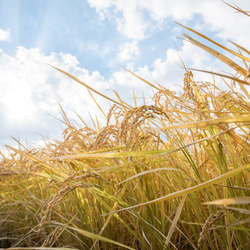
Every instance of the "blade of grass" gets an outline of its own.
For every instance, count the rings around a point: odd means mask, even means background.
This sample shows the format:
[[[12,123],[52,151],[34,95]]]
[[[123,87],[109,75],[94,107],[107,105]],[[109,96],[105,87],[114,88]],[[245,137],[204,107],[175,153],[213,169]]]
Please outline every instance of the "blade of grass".
[[[235,198],[231,198],[221,199],[213,201],[207,202],[202,203],[202,204],[207,205],[231,205],[246,204],[250,204],[250,197],[239,197]]]
[[[179,25],[190,31],[203,38],[214,44],[223,49],[236,56],[249,62],[250,62],[250,59],[238,53],[237,53],[234,51],[218,43],[204,35],[192,29],[177,22],[175,22]]]
[[[149,156],[158,154],[160,152],[166,152],[163,150],[156,151],[158,150],[154,151],[141,151],[123,152],[102,152],[98,153],[94,152],[95,153],[82,154],[68,155],[56,157],[50,157],[42,159],[43,161],[47,161],[66,160],[76,159],[87,158],[110,158],[121,157],[140,156]]]
[[[151,156],[154,157],[156,157],[164,155],[173,153],[181,150],[190,146],[194,145],[203,141],[205,141],[211,139],[215,137],[231,131],[232,130],[236,128],[236,127],[232,128],[231,128],[223,131],[211,136],[207,137],[204,138],[193,142],[178,148],[162,153],[159,154],[155,156]]]
[[[117,104],[117,105],[121,106],[126,109],[131,107],[129,107],[120,103],[109,97],[105,95],[100,92],[99,92],[82,81],[81,81],[77,78],[70,74],[66,72],[65,71],[51,65],[50,66],[62,73],[79,83],[84,86],[88,89],[94,92],[108,100],[112,102]]]
[[[121,105],[125,105],[124,104],[132,109],[133,107],[123,101],[118,93],[119,92],[117,92],[114,90],[112,90],[116,96],[119,101],[120,101]]]
[[[182,170],[174,168],[156,168],[158,169],[153,169],[141,172],[130,177],[116,184],[119,185],[123,183],[133,179],[149,173],[153,173],[159,171],[176,171],[183,172]]]
[[[158,90],[159,92],[160,90],[160,88],[159,88],[153,84],[141,77],[136,74],[128,69],[124,67],[123,66],[124,69],[136,77],[149,85],[154,88]]]
[[[179,205],[174,218],[170,227],[167,237],[165,244],[168,246],[170,242],[172,236],[176,228],[178,222],[184,205],[187,195],[184,195],[182,198],[182,199]]]
[[[229,42],[236,46],[237,48],[245,52],[249,55],[250,55],[250,51],[238,44],[234,42],[229,40]]]
[[[89,89],[87,89],[91,97],[101,112],[104,116],[106,119],[107,117],[107,116],[103,110],[94,97]]]
[[[237,211],[243,214],[249,214],[250,216],[250,210],[246,209],[244,209],[236,207],[227,207],[229,206],[225,207],[225,209]]]
[[[239,123],[237,122],[246,123],[250,123],[250,114],[244,114],[242,115],[235,116],[233,117],[229,117],[214,119],[205,120],[188,123],[182,124],[167,127],[163,127],[160,129],[165,129],[182,128],[193,128],[204,127],[210,125],[215,125],[227,123]]]
[[[135,231],[131,229],[121,217],[117,214],[110,214],[105,221],[99,233],[100,236],[102,234],[109,223],[113,216],[115,216],[118,221],[122,222],[127,229],[130,233],[134,234],[135,238],[136,236],[136,235]],[[127,189],[127,185],[124,185],[117,198],[119,200],[123,196]],[[114,211],[117,207],[120,204],[117,202],[116,201],[111,209],[111,211]],[[95,246],[98,241],[97,239],[96,239],[92,246],[90,250],[94,249]]]
[[[130,247],[115,241],[109,239],[105,237],[95,234],[79,228],[68,226],[67,227],[67,228],[77,232],[82,235],[86,237],[100,241],[108,242],[109,243],[120,246],[121,247],[132,250],[134,250],[135,249]],[[62,225],[64,224],[58,223],[60,222],[55,222],[55,224]]]
[[[201,72],[210,74],[215,75],[226,78],[242,83],[248,85],[250,85],[247,81],[239,79],[239,78],[227,75],[221,73],[217,73],[212,71],[201,70],[199,69],[189,68],[189,70],[191,70]]]
[[[223,55],[217,51],[201,43],[189,36],[185,34],[182,35],[188,39],[186,40],[201,48],[209,53],[223,62],[234,69],[239,73],[244,76],[247,77],[247,71],[244,69],[239,65],[234,62],[234,61]],[[250,59],[247,60],[250,61]]]
[[[222,2],[229,6],[230,7],[238,11],[239,12],[244,14],[248,16],[249,18],[250,16],[247,11],[242,10],[241,8],[236,5],[234,5],[234,6],[229,4],[222,0]]]
[[[139,107],[137,105],[137,101],[134,88],[133,86],[133,97],[135,108]]]
[[[116,213],[143,206],[153,204],[157,202],[165,201],[167,200],[176,198],[190,193],[195,192],[208,187],[221,181],[229,178],[236,175],[249,168],[250,168],[250,164],[246,164],[236,169],[230,171],[226,173],[214,178],[210,180],[197,185],[186,189],[175,192],[159,198],[140,204],[133,206],[125,208],[120,209],[103,215],[103,216],[108,215],[111,213]]]
[[[49,165],[38,159],[30,154],[28,154],[20,150],[19,150],[7,145],[4,145],[8,148],[22,156],[35,162],[39,164],[49,170],[55,173],[58,176],[53,176],[57,179],[61,179],[58,177],[60,176],[64,178],[66,178],[69,176],[58,169],[54,168],[54,167]]]

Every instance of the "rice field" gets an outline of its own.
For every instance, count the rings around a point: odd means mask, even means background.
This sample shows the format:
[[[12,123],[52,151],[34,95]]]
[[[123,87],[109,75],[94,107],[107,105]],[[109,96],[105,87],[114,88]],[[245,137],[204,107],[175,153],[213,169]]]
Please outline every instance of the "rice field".
[[[100,110],[106,118],[105,127],[94,121],[92,127],[87,126],[83,117],[79,117],[82,123],[79,127],[70,122],[62,108],[63,121],[68,127],[63,131],[64,141],[47,142],[44,147],[28,148],[20,144],[18,149],[6,145],[9,155],[1,153],[0,170],[0,247],[14,249],[196,249],[250,249],[250,138],[250,103],[249,84],[250,72],[248,66],[250,59],[250,52],[236,43],[234,51],[183,25],[183,28],[214,44],[219,48],[231,54],[234,60],[220,53],[189,36],[184,34],[185,39],[215,56],[236,71],[235,75],[203,71],[217,77],[213,82],[196,81],[194,75],[195,70],[189,70],[183,63],[184,71],[183,88],[177,93],[159,85],[154,85],[134,73],[130,72],[154,89],[153,104],[137,105],[135,94],[133,106],[128,104],[117,95],[117,101],[105,96],[68,73],[56,68],[57,70],[88,88],[90,93]],[[108,113],[104,113],[91,92],[101,95],[113,104]],[[224,83],[223,88],[218,87],[217,80]],[[249,14],[238,8],[233,7],[244,14]],[[242,64],[237,64],[240,59]]]

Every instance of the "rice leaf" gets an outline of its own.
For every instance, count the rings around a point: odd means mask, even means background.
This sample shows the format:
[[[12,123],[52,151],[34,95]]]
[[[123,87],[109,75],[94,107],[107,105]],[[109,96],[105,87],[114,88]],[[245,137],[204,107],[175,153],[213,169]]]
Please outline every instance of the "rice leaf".
[[[221,181],[227,179],[240,173],[250,168],[250,164],[248,164],[235,169],[230,171],[224,174],[214,178],[210,180],[195,186],[182,190],[175,192],[148,202],[147,202],[133,206],[121,209],[107,213],[108,214],[113,213],[117,213],[123,211],[148,205],[163,201],[180,197],[184,195],[191,194],[189,193],[195,192],[208,187]]]
[[[229,198],[223,199],[207,202],[202,203],[202,204],[207,205],[233,205],[246,204],[250,204],[250,197],[238,197],[236,198]]]

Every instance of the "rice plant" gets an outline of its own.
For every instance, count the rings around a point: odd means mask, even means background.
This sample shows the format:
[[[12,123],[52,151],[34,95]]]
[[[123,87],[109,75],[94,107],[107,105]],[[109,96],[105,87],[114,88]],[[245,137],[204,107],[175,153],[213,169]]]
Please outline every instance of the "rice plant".
[[[214,249],[250,249],[250,242],[250,171],[250,146],[249,142],[250,126],[250,96],[247,89],[249,84],[250,72],[248,67],[250,51],[234,43],[238,53],[214,41],[190,28],[182,26],[186,29],[242,60],[242,66],[231,59],[185,34],[184,39],[207,51],[231,67],[235,72],[234,76],[213,72],[205,72],[217,77],[212,83],[196,81],[193,75],[194,69],[187,69],[183,63],[185,72],[182,92],[176,93],[160,85],[154,85],[132,72],[131,73],[156,90],[152,98],[154,104],[138,106],[134,95],[134,106],[127,104],[117,93],[118,100],[109,98],[63,70],[57,70],[88,88],[89,92],[100,109],[102,111],[91,92],[95,92],[114,104],[106,116],[106,125],[101,128],[97,121],[93,127],[88,127],[81,116],[82,127],[71,123],[62,108],[63,121],[68,127],[63,131],[64,141],[47,142],[45,146],[37,148],[27,148],[20,144],[18,149],[7,146],[9,156],[2,154],[0,165],[0,247],[43,249]],[[216,84],[220,79],[225,85],[222,89]],[[235,6],[230,6],[245,14],[249,14]]]

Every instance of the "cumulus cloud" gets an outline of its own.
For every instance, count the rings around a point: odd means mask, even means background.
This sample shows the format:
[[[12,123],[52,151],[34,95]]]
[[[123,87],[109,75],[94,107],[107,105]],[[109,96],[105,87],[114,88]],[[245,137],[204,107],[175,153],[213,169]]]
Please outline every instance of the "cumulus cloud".
[[[0,145],[7,143],[7,139],[11,136],[18,137],[22,140],[30,140],[39,134],[41,136],[49,133],[53,134],[52,139],[60,137],[61,131],[56,118],[60,117],[58,101],[62,106],[71,120],[75,115],[76,112],[89,118],[89,111],[92,115],[95,108],[95,104],[85,88],[51,67],[48,64],[61,68],[79,78],[89,84],[94,84],[95,89],[103,88],[107,88],[107,83],[99,72],[89,72],[88,70],[78,67],[79,62],[76,57],[69,54],[59,53],[52,53],[48,55],[44,55],[39,49],[27,49],[23,47],[18,47],[15,56],[10,56],[0,50],[0,82],[1,87],[0,96],[0,127],[0,136],[1,140]]]
[[[172,1],[158,0],[150,0],[146,1],[140,0],[117,0],[119,1],[109,0],[105,1],[99,0],[88,0],[89,5],[97,11],[103,17],[105,16],[109,18],[113,16],[116,21],[118,30],[124,35],[130,38],[139,40],[149,36],[151,31],[160,27],[160,24],[165,20],[172,19],[170,20],[185,22],[192,19],[195,15],[199,15],[210,29],[218,33],[218,36],[224,39],[232,39],[237,38],[245,44],[249,43],[249,39],[247,36],[247,32],[249,24],[247,17],[241,14],[237,14],[234,10],[226,5],[222,2],[217,0],[202,1],[198,0],[189,1],[183,0]],[[237,5],[247,11],[249,7],[248,1],[242,0],[237,1]],[[235,25],[235,19],[241,25]]]
[[[213,59],[205,52],[199,49],[188,42],[184,42],[183,46],[179,50],[179,54],[176,50],[171,48],[167,49],[163,58],[156,58],[152,63],[152,65],[145,65],[139,68],[136,72],[143,77],[153,83],[158,83],[166,87],[172,87],[176,88],[181,86],[183,82],[183,78],[185,71],[182,64],[179,56],[180,56],[184,62],[186,67],[203,69],[207,70],[211,70],[211,66]],[[202,77],[203,80],[208,79],[212,78],[203,74]],[[196,77],[200,77],[202,74],[195,73]],[[224,69],[224,65],[221,65],[220,69]],[[219,69],[219,67],[216,68]]]
[[[111,4],[114,4],[115,1],[111,0],[101,1],[103,0],[88,0],[89,5],[92,7],[97,9],[97,11],[100,11],[101,10],[109,7],[113,5]]]
[[[126,36],[131,38],[139,40],[145,38],[145,33],[149,26],[150,26],[150,22],[145,19],[144,15],[138,7],[138,1],[129,0],[125,1],[119,0],[121,1],[114,1],[110,0],[106,1],[88,0],[89,5],[93,8],[98,12],[102,19],[105,17],[109,18],[113,18],[117,24],[117,29]]]
[[[120,46],[120,51],[118,55],[120,60],[123,62],[128,61],[132,59],[134,59],[134,57],[140,54],[140,50],[138,46],[136,41],[131,41],[133,42],[129,42],[125,43],[121,48]]]
[[[0,29],[0,41],[8,41],[10,36],[10,30],[9,29],[7,30]]]

